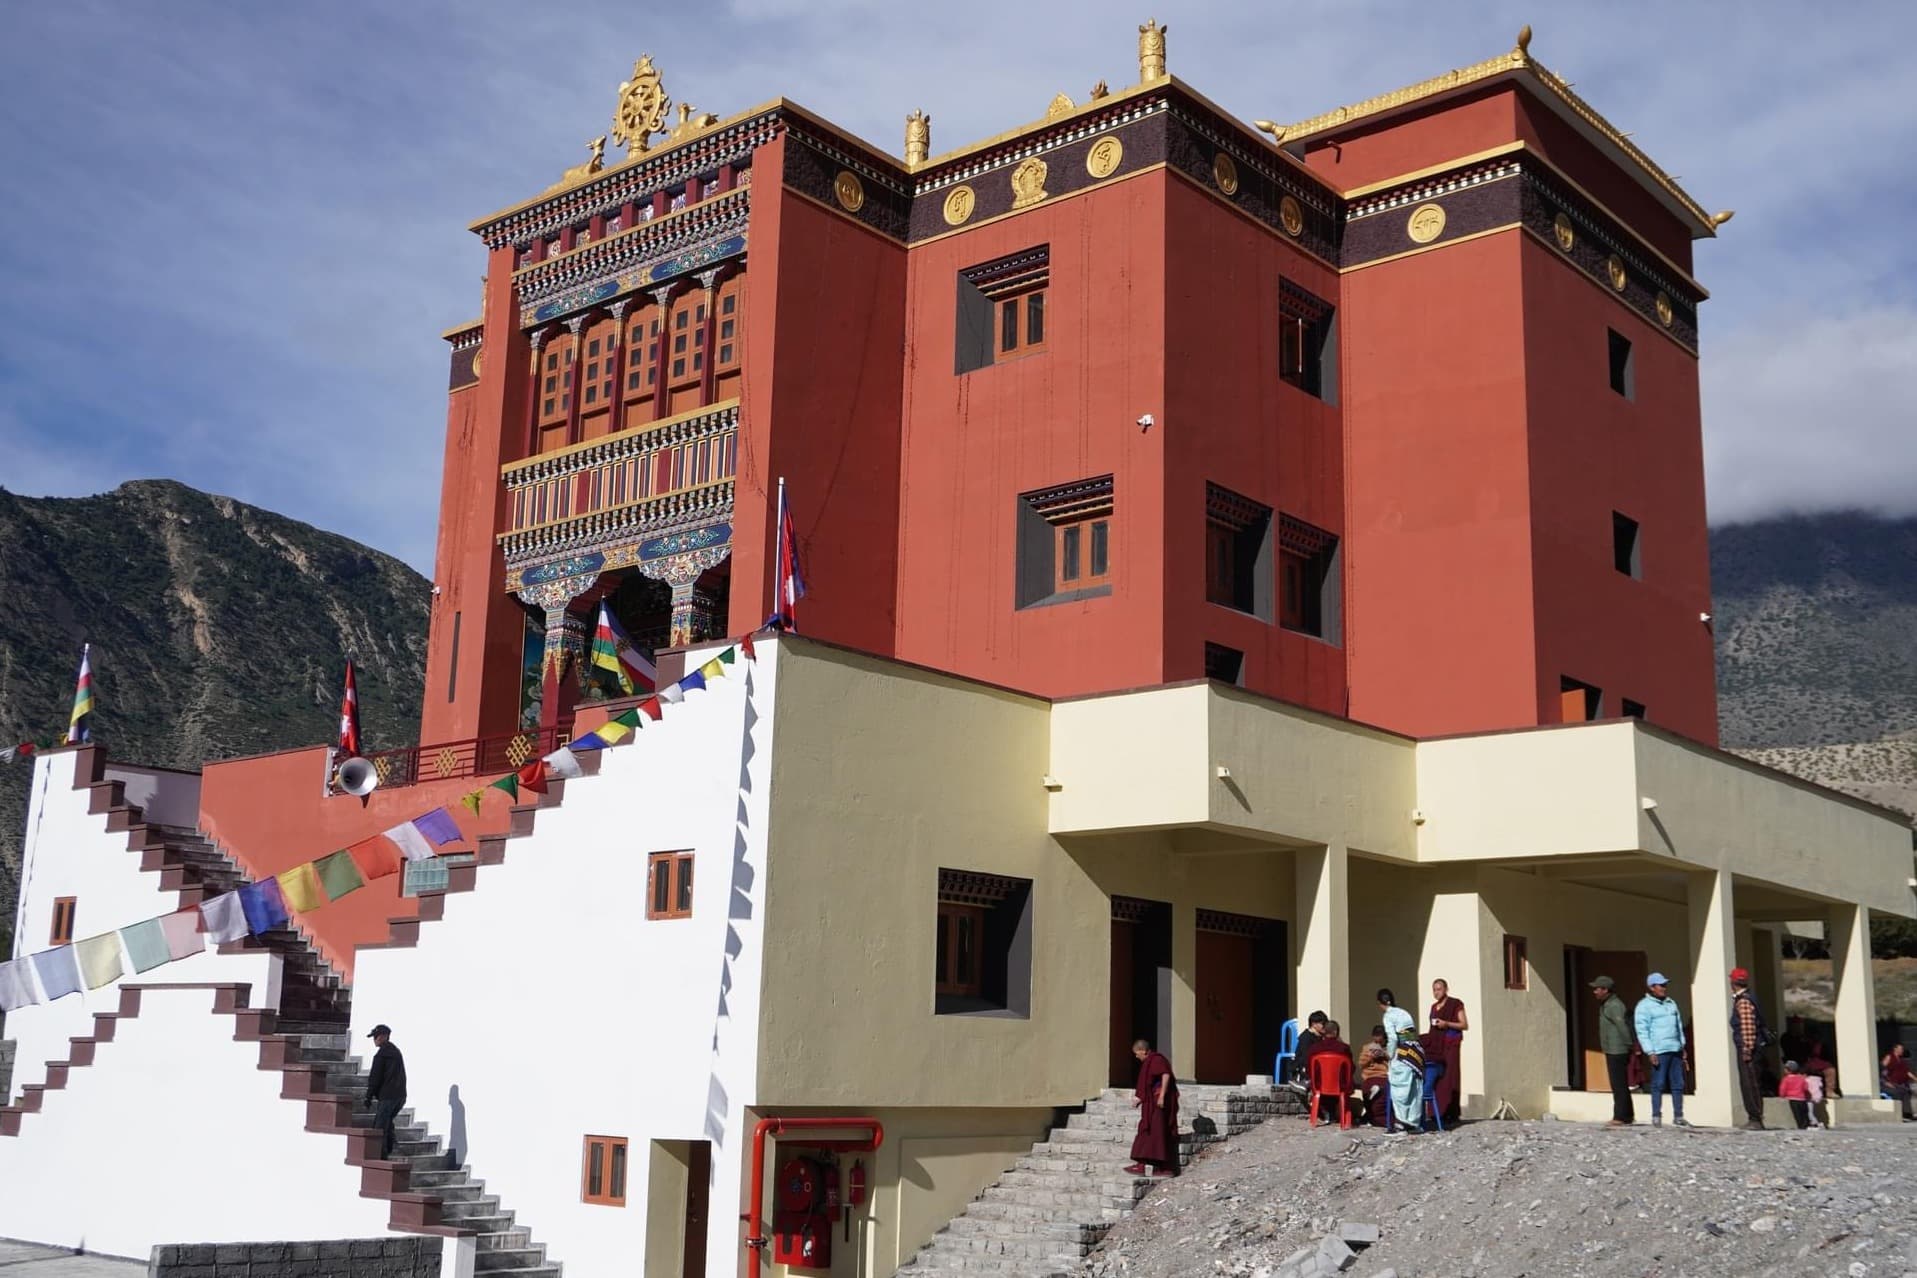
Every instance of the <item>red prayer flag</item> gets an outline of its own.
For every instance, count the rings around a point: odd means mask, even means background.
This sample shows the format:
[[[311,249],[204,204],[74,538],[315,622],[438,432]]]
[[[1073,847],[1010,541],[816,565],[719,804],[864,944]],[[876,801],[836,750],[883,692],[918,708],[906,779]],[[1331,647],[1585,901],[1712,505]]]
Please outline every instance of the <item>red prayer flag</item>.
[[[344,689],[341,709],[339,751],[346,757],[358,757],[361,753],[361,742],[359,716],[354,669],[350,658],[346,664]]]
[[[663,709],[659,698],[655,696],[642,702],[636,707],[638,711],[654,721],[662,720]]]
[[[756,654],[752,636],[748,634],[741,641],[739,647],[749,661],[756,660]]]
[[[349,846],[347,852],[367,882],[401,873],[402,858],[396,845],[383,835],[375,835]]]
[[[543,760],[533,760],[520,769],[516,775],[519,788],[543,794],[547,790],[546,779],[547,770]]]

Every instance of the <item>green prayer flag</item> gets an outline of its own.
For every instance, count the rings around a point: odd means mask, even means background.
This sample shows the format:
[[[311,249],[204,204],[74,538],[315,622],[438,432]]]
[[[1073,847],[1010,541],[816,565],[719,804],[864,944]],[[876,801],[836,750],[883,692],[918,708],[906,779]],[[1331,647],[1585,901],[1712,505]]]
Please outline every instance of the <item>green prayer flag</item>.
[[[629,728],[639,728],[639,712],[635,709],[629,709],[614,717],[612,721]]]
[[[503,790],[510,798],[516,799],[518,795],[518,782],[516,774],[509,773],[493,783],[487,788]]]
[[[154,918],[120,929],[120,936],[135,972],[144,972],[169,961],[171,956],[160,919]]]
[[[365,880],[348,852],[341,850],[315,861],[314,868],[321,886],[329,900],[338,900],[343,896],[364,886]]]
[[[726,665],[734,664],[736,656],[737,650],[736,646],[727,649],[719,655],[719,661]]]

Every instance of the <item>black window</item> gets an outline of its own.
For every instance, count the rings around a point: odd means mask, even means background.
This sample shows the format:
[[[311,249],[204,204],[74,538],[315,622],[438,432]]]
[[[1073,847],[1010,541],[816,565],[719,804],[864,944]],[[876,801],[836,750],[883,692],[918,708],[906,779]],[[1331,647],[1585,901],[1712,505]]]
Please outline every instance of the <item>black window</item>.
[[[1628,399],[1634,399],[1635,389],[1632,343],[1614,330],[1608,330],[1609,378],[1611,390]]]
[[[1049,246],[1042,245],[958,272],[956,284],[955,374],[965,374],[1001,361],[1038,353],[1044,349],[1047,332],[1047,295],[1049,283]]]
[[[1282,380],[1311,395],[1336,404],[1335,366],[1336,354],[1334,307],[1285,279],[1280,282],[1280,375]]]
[[[1641,720],[1646,717],[1646,707],[1641,703],[1627,698],[1622,700],[1621,705],[1622,714],[1626,717]]]
[[[1612,518],[1614,568],[1619,572],[1633,578],[1642,578],[1641,562],[1640,527],[1636,521],[1614,510]]]
[[[1272,615],[1271,582],[1271,537],[1273,522],[1271,508],[1215,484],[1207,484],[1205,564],[1206,597],[1209,602],[1270,620]]]
[[[1335,534],[1285,514],[1279,520],[1279,620],[1281,627],[1336,643],[1341,642],[1341,589],[1339,539]]]
[[[1566,676],[1561,678],[1561,721],[1568,723],[1592,721],[1599,718],[1602,710],[1602,696],[1600,688]]]
[[[1205,678],[1236,685],[1242,683],[1243,655],[1241,651],[1218,644],[1207,642],[1205,646]]]
[[[1032,897],[1030,880],[942,867],[938,872],[934,948],[934,1009],[937,1014],[981,1013],[1024,1017],[1030,1014],[1032,947]]]

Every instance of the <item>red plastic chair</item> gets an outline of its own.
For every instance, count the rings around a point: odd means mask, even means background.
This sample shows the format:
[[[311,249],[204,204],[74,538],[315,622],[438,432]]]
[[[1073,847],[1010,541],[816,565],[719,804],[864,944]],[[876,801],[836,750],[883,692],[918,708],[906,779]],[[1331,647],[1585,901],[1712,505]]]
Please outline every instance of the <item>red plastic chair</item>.
[[[1352,1061],[1344,1055],[1325,1052],[1314,1056],[1308,1063],[1309,1087],[1309,1125],[1314,1128],[1319,1124],[1320,1098],[1334,1099],[1338,1109],[1341,1129],[1349,1129],[1354,1125],[1350,1107],[1354,1073]]]

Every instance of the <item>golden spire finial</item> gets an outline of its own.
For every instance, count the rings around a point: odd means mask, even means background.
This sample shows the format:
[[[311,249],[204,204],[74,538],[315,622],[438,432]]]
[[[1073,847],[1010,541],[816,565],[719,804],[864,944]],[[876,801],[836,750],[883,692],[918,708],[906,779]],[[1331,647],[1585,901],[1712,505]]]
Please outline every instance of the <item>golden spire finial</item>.
[[[1139,37],[1138,48],[1141,84],[1167,78],[1166,39],[1169,25],[1160,27],[1153,18],[1139,27]]]
[[[905,161],[909,167],[925,163],[929,158],[930,148],[930,116],[921,109],[916,109],[906,117],[905,142]]]
[[[1261,131],[1270,134],[1274,145],[1281,144],[1287,132],[1287,127],[1268,120],[1254,121],[1255,127]]]
[[[1735,211],[1727,209],[1713,214],[1710,219],[1713,228],[1721,227],[1730,221],[1735,215]]]
[[[1532,27],[1528,23],[1523,25],[1517,35],[1515,46],[1511,55],[1514,62],[1523,63],[1528,61],[1528,50],[1533,36]]]
[[[611,135],[614,142],[626,147],[629,160],[649,149],[652,136],[664,131],[671,100],[648,52],[635,62],[631,78],[620,85]]]

